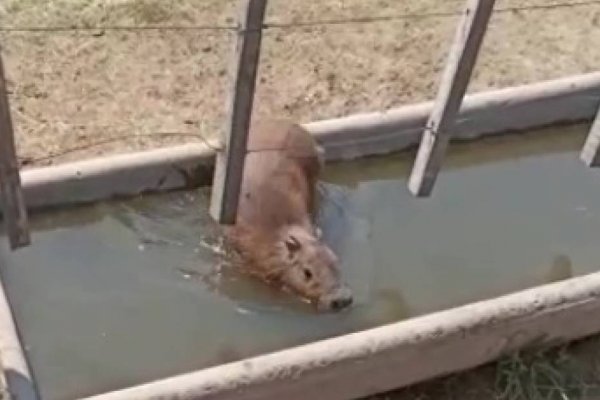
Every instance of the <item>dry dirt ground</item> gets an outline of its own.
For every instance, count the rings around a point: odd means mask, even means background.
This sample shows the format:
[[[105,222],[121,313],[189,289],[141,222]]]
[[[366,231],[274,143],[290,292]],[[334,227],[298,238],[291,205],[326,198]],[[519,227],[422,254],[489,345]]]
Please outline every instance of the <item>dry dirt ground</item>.
[[[20,157],[24,166],[46,165],[105,154],[200,140],[197,136],[214,137],[222,130],[228,84],[228,72],[232,34],[229,30],[178,29],[115,30],[127,26],[229,26],[235,23],[236,0],[1,0],[0,5],[0,40],[7,69],[9,91]],[[263,115],[287,116],[303,122],[361,112],[381,110],[431,98],[458,17],[450,15],[401,18],[389,21],[267,29],[265,34],[255,111]],[[508,86],[592,71],[600,66],[600,4],[581,0],[498,0],[492,21],[469,91]],[[546,398],[533,389],[549,386],[521,371],[535,371],[534,364],[545,370],[558,371],[561,378],[569,375],[559,356],[555,356],[495,365],[379,398],[420,399]],[[376,16],[397,16],[409,14],[452,13],[461,9],[461,0],[270,0],[267,21],[285,23]],[[595,372],[596,348],[593,341],[577,345],[567,353]],[[506,11],[511,8],[568,2],[588,3],[579,6]],[[83,27],[100,29],[36,31],[40,27],[68,28]],[[520,387],[533,390],[531,397],[514,390]],[[574,398],[571,392],[562,391],[557,398]],[[516,380],[502,381],[504,369]]]
[[[231,31],[198,29],[55,31],[24,32],[1,30],[0,36],[8,75],[10,96],[17,134],[19,153],[25,165],[46,165],[103,154],[199,140],[192,135],[214,136],[222,129],[228,84],[228,65],[231,58]],[[268,29],[265,34],[256,105],[257,113],[291,117],[302,122],[362,112],[386,109],[434,97],[437,79],[458,17],[442,15],[379,22]],[[569,7],[499,12],[493,17],[470,91],[520,84],[594,70],[600,63],[599,38],[600,3]],[[237,0],[1,0],[0,5],[1,28],[157,26],[234,25]],[[267,22],[296,22],[371,16],[396,16],[408,14],[449,13],[462,9],[463,0],[270,0]],[[501,9],[582,0],[498,0],[496,8]],[[78,148],[61,157],[55,154]]]

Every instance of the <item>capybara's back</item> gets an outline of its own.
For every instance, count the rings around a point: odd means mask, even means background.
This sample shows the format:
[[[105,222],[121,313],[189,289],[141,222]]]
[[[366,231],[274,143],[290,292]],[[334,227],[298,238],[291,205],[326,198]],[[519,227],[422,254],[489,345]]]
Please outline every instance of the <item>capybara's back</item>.
[[[313,221],[316,210],[316,187],[321,165],[316,143],[311,135],[299,125],[286,121],[261,121],[251,126],[236,224],[228,230],[231,241],[241,255],[246,271],[264,280],[287,287],[303,297],[326,309],[340,309],[350,304],[352,300],[350,292],[340,281],[337,257],[321,240]]]

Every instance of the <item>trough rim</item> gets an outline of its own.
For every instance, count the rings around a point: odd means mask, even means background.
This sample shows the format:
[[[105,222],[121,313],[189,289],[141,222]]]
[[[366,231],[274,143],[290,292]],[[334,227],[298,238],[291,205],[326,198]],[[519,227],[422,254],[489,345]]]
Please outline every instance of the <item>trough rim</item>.
[[[162,379],[123,389],[83,398],[82,400],[226,400],[292,399],[339,400],[368,396],[482,365],[512,351],[531,345],[552,345],[594,334],[600,330],[600,320],[589,318],[600,312],[600,271],[590,274],[523,290],[509,294],[456,307],[353,333],[343,335]],[[453,356],[437,365],[421,365],[410,372],[411,363],[416,363],[419,356],[428,352],[434,355]],[[490,340],[485,337],[498,330],[504,330],[503,334]],[[539,325],[538,331],[529,332],[525,329],[535,324]],[[390,379],[389,371],[394,369],[399,372]],[[473,347],[469,340],[484,342]],[[368,363],[375,364],[378,368],[366,367]],[[368,382],[359,382],[366,375]],[[577,313],[577,318],[573,319],[571,313]],[[378,375],[386,372],[383,380]],[[410,354],[403,358],[402,351]]]
[[[211,183],[215,154],[213,149],[202,143],[188,144],[101,157],[44,167],[24,169],[21,176],[25,199],[29,210],[93,202],[116,197],[130,197],[142,194],[204,186]],[[468,141],[491,135],[537,128],[563,123],[573,123],[592,120],[600,104],[600,71],[569,77],[466,95],[458,117],[453,140]],[[360,114],[302,124],[325,150],[325,157],[328,162],[347,160],[402,151],[416,147],[434,102],[428,101],[379,112]],[[509,112],[512,118],[504,117]]]
[[[29,367],[26,355],[21,342],[20,337],[9,300],[5,289],[5,285],[2,279],[0,279],[0,356],[3,379],[2,380],[11,399],[18,400],[39,400],[39,395],[34,378]]]

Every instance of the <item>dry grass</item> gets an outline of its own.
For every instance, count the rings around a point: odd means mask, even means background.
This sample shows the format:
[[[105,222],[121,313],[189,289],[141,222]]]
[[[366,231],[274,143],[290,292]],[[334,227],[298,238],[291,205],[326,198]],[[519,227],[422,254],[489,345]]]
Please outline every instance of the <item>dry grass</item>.
[[[504,359],[497,364],[496,391],[498,400],[519,400],[523,399],[532,400],[569,400],[582,399],[595,385],[586,383],[573,356],[564,348],[538,351],[527,353],[518,353]]]
[[[187,137],[154,135],[163,132],[192,132],[214,137],[222,128],[228,87],[227,74],[231,37],[228,32],[186,31],[99,31],[39,33],[4,32],[0,36],[8,68],[9,84],[20,155],[30,164],[43,164],[188,141]],[[258,114],[286,116],[305,121],[389,108],[431,98],[435,92],[435,85],[456,21],[454,17],[436,17],[366,24],[268,30],[265,35],[256,106]],[[600,50],[594,45],[600,38],[598,23],[600,7],[591,5],[573,8],[530,12],[501,13],[494,17],[470,90],[500,87],[594,70],[600,63]],[[213,25],[233,24],[237,3],[232,0],[5,0],[0,3],[0,26]],[[333,0],[311,1],[270,0],[267,20],[293,22],[319,19],[459,10],[463,3],[457,0]],[[44,157],[71,147],[80,148],[113,137],[128,138],[50,160]],[[552,0],[498,0],[498,7],[548,2]]]
[[[589,400],[598,399],[600,392],[600,354],[599,337],[585,340],[556,348],[539,348],[513,354],[502,359],[496,363],[473,370],[428,382],[394,392],[374,396],[369,400],[534,400]]]

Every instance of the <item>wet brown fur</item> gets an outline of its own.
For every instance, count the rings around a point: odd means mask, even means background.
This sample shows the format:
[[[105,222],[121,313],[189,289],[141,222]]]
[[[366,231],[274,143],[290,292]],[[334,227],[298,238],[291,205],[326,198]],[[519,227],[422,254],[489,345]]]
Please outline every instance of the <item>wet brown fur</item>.
[[[237,220],[235,225],[227,229],[227,235],[233,245],[241,255],[246,272],[272,283],[279,282],[286,264],[282,258],[282,252],[278,246],[282,230],[290,226],[300,226],[316,238],[313,218],[315,214],[317,202],[316,184],[322,165],[315,142],[311,135],[300,126],[287,121],[262,121],[252,125],[250,132]],[[318,258],[323,253],[319,250],[310,256]]]

